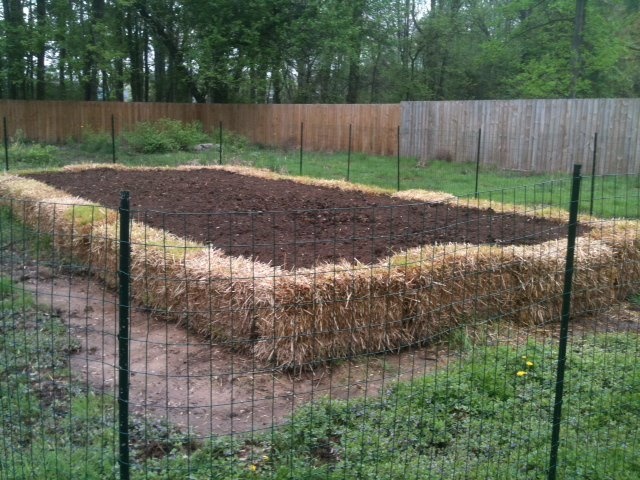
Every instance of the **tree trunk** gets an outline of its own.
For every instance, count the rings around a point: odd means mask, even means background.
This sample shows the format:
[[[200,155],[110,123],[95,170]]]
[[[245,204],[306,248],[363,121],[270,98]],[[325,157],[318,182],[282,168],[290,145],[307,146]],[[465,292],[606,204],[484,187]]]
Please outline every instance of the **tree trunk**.
[[[114,90],[115,100],[120,102],[124,101],[124,62],[122,58],[115,59],[115,70],[116,78],[114,82]]]
[[[362,30],[363,28],[363,20],[366,6],[364,0],[360,0],[353,3],[352,8],[351,24],[358,27],[354,29],[354,36],[351,41],[351,51],[349,57],[349,68],[347,88],[346,98],[345,99],[346,103],[357,103],[359,94],[360,84],[360,66],[363,36]]]
[[[574,24],[574,29],[572,45],[572,73],[571,98],[576,98],[577,95],[578,85],[583,73],[583,61],[582,52],[584,41],[584,32],[586,21],[586,6],[587,0],[576,0],[576,10]]]
[[[134,11],[128,11],[125,17],[126,25],[127,43],[130,65],[130,75],[131,95],[133,102],[138,102],[143,101],[144,90],[143,67],[143,58],[141,46],[139,25]]]
[[[110,91],[109,76],[107,71],[103,69],[100,70],[101,84],[101,98],[104,102],[105,101],[109,100],[110,95]]]
[[[359,59],[352,58],[350,62],[349,67],[348,83],[347,92],[345,100],[347,104],[354,104],[358,102],[360,83],[360,70]]]
[[[24,20],[23,15],[23,6],[21,0],[3,0],[3,7],[6,25],[6,46],[7,92],[10,99],[25,99],[25,66],[24,59],[26,55],[24,47],[22,35]]]
[[[370,94],[369,103],[378,103],[378,79],[380,59],[381,59],[382,48],[378,44],[378,51],[377,51],[373,65],[371,77]]]
[[[92,0],[90,10],[88,14],[88,30],[87,34],[88,40],[87,47],[85,54],[83,73],[84,95],[85,100],[90,101],[94,101],[98,99],[98,77],[99,69],[98,65],[99,53],[99,40],[98,26],[102,21],[104,17],[104,9],[105,7],[104,0]]]
[[[154,52],[154,61],[155,65],[154,70],[154,77],[155,91],[154,98],[156,102],[161,102],[166,101],[166,60],[165,51],[162,45],[155,38],[152,40]]]
[[[143,96],[145,102],[149,102],[150,82],[151,73],[150,69],[149,60],[149,36],[145,30],[143,37],[143,58],[144,76],[143,87],[144,91]]]
[[[46,48],[45,44],[46,18],[46,4],[45,0],[37,0],[36,7],[36,18],[38,30],[38,36],[36,52],[37,59],[36,72],[36,100],[44,100],[46,96],[46,71],[45,58]]]
[[[66,64],[67,52],[66,48],[61,48],[59,53],[58,70],[58,87],[59,91],[58,94],[60,99],[66,99]]]
[[[272,72],[273,92],[273,100],[272,100],[274,104],[280,104],[282,101],[282,76],[280,68],[274,68]]]

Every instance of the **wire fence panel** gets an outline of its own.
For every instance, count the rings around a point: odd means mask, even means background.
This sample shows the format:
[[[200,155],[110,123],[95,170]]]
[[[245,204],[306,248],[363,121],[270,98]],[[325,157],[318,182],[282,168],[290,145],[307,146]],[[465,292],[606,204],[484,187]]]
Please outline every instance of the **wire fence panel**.
[[[555,472],[559,478],[633,478],[638,469],[639,353],[640,345],[638,221],[621,218],[638,216],[638,176],[584,177],[578,218],[570,320],[568,325],[561,416],[556,416],[559,435],[555,456],[552,435],[567,253],[571,179],[424,202],[404,200],[359,207],[336,207],[324,190],[325,207],[272,210],[265,209],[188,213],[149,208],[131,190],[130,222],[121,207],[88,205],[65,195],[48,202],[32,200],[26,183],[14,188],[3,182],[0,203],[0,439],[0,478],[264,478],[543,478]],[[130,226],[130,304],[117,297],[126,265],[120,247],[123,221]],[[595,211],[615,211],[615,220],[605,220],[588,214],[592,203]],[[127,330],[119,326],[124,306],[131,322]],[[125,405],[129,414],[126,429],[121,426]],[[124,377],[130,381],[125,396],[121,390]]]
[[[78,238],[65,232],[65,227],[102,215],[104,209],[86,206],[82,218],[64,215],[68,205],[3,198],[0,219],[1,316],[0,357],[0,406],[2,447],[1,478],[64,478],[115,475],[117,454],[115,377],[116,373],[115,319],[116,305],[112,291],[96,277],[105,275],[105,268],[112,268],[99,261],[76,253],[74,242],[101,242],[98,230],[89,237]],[[29,222],[19,223],[18,219],[29,218]]]

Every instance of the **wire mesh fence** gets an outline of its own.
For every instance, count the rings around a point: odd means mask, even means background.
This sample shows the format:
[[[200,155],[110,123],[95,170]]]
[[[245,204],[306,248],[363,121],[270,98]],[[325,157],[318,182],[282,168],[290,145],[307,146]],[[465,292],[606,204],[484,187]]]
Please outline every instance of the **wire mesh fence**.
[[[31,196],[28,183],[4,187],[0,220],[0,318],[0,478],[500,478],[634,478],[638,468],[639,351],[640,345],[638,222],[619,217],[637,215],[638,177],[584,177],[581,201],[571,201],[571,179],[456,198],[382,200],[368,206],[334,206],[339,190],[321,190],[325,208],[250,210],[181,213],[149,208],[132,189],[130,207],[121,203],[94,205],[40,187]],[[569,252],[573,255],[570,322],[562,329]],[[611,220],[589,215],[589,204],[618,213]],[[567,212],[571,204],[582,213],[573,222]],[[295,198],[294,186],[288,185],[284,198]],[[559,384],[558,364],[566,368]],[[577,230],[571,247],[570,224]],[[563,359],[562,340],[569,342]]]

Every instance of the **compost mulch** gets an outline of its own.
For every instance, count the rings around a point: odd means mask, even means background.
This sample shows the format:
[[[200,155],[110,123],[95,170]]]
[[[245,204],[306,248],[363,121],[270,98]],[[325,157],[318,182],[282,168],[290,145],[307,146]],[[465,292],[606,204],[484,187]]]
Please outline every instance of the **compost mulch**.
[[[31,174],[30,177],[72,194],[114,209],[118,207],[121,190],[130,191],[132,215],[135,219],[185,238],[212,245],[231,255],[241,255],[286,268],[311,267],[319,262],[335,262],[342,258],[350,262],[372,263],[396,252],[426,244],[455,242],[459,243],[512,245],[533,244],[566,236],[565,224],[544,218],[491,209],[478,209],[449,203],[415,202],[359,191],[308,185],[288,180],[272,180],[220,170],[206,169],[172,170],[133,170],[104,168],[78,171]]]

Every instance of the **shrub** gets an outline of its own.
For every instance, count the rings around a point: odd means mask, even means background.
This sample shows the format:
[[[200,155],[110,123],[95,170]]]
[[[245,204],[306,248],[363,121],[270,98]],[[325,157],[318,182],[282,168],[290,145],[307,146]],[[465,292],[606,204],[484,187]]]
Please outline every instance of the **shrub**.
[[[83,129],[81,141],[79,146],[82,151],[90,153],[105,153],[103,154],[111,153],[112,149],[112,142],[111,135],[106,132],[97,132],[89,127],[84,127]]]
[[[237,154],[242,153],[248,148],[249,144],[249,140],[245,137],[239,134],[233,132],[227,131],[223,131],[222,147],[225,152],[233,154]]]
[[[50,164],[55,161],[58,149],[54,146],[28,142],[21,131],[18,131],[12,140],[8,153],[10,161],[26,163],[37,166],[46,165]]]
[[[194,145],[205,141],[206,137],[199,122],[183,123],[177,120],[167,119],[161,119],[154,122],[140,122],[133,131],[124,134],[124,138],[132,150],[139,153],[161,153],[174,152],[180,150],[187,150]]]

